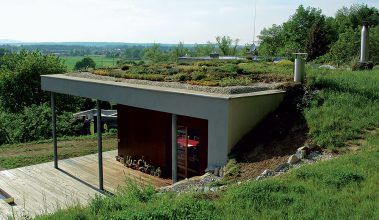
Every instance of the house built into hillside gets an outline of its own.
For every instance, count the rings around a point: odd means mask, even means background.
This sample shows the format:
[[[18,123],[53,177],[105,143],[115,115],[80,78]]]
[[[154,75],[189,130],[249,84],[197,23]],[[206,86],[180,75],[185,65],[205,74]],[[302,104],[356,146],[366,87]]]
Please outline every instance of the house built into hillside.
[[[211,170],[226,164],[229,152],[246,133],[268,114],[277,108],[284,96],[284,91],[272,89],[260,89],[256,91],[241,92],[237,94],[231,93],[221,93],[213,91],[196,91],[185,87],[181,88],[168,87],[167,84],[151,83],[143,84],[104,77],[80,77],[80,73],[76,75],[64,74],[46,75],[41,77],[43,90],[51,92],[52,96],[53,120],[53,126],[55,126],[54,94],[58,93],[90,98],[103,101],[117,103],[118,145],[118,156],[138,159],[143,157],[147,162],[161,168],[163,177],[171,178],[174,182],[180,179],[203,174],[207,170]],[[99,132],[99,165],[100,189],[102,189],[101,138],[101,132]],[[54,150],[57,155],[55,132],[53,128]],[[55,156],[55,164],[58,168],[57,156]],[[101,115],[101,110],[98,105],[98,115]]]

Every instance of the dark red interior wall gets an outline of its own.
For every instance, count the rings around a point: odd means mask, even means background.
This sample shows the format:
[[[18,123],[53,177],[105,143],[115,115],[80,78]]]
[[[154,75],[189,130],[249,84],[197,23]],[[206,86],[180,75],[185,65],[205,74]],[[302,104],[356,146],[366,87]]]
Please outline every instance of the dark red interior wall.
[[[208,149],[208,121],[203,119],[195,118],[184,116],[178,116],[177,123],[179,125],[190,127],[194,129],[196,129],[200,132],[199,136],[200,140],[200,146],[199,163],[200,161],[199,167],[199,171],[198,175],[202,175],[204,174],[207,167]]]
[[[127,106],[122,105],[118,105],[118,136],[119,140],[118,147],[118,154],[125,157],[130,155],[134,159],[140,159],[143,155],[147,162],[162,169],[162,173],[164,177],[170,177],[171,171],[171,156],[170,158],[171,150],[171,114],[155,111]]]

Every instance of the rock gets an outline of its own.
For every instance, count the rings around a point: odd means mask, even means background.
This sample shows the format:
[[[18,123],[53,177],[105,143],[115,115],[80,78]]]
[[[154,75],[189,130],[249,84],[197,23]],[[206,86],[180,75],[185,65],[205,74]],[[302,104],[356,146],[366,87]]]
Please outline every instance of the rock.
[[[322,65],[318,68],[321,69],[332,69],[332,70],[336,69],[336,67],[329,65]]]
[[[308,157],[310,160],[317,160],[321,159],[322,155],[322,154],[315,151],[314,151],[310,152],[310,153]]]
[[[282,163],[284,164],[280,164],[275,170],[275,172],[285,172],[289,170],[289,164],[287,163]]]
[[[270,176],[274,175],[274,172],[268,169],[267,169],[263,171],[261,175],[264,176]]]
[[[298,148],[296,152],[296,156],[300,159],[304,159],[309,152],[309,148],[307,146],[303,146],[299,148]]]
[[[263,179],[268,177],[270,176],[274,176],[275,174],[275,172],[271,170],[267,169],[265,170],[260,174],[262,175],[260,175],[255,179],[258,180]]]
[[[214,174],[215,176],[219,176],[219,174],[220,168],[218,167],[217,166],[214,170]]]
[[[319,148],[319,146],[315,144],[311,143],[308,143],[303,146],[306,147],[310,150]]]
[[[295,164],[301,160],[296,156],[296,154],[292,155],[291,155],[288,160],[287,163],[290,164]]]

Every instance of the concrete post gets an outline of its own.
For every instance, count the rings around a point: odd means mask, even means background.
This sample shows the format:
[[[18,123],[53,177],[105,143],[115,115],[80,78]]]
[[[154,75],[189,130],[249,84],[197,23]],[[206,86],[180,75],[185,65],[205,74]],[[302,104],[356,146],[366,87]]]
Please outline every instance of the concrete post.
[[[104,190],[103,181],[103,166],[102,147],[102,139],[101,114],[101,101],[97,100],[96,105],[97,103],[97,137],[98,155],[98,162],[99,180],[99,188],[100,190]]]
[[[172,143],[171,141],[172,147],[172,179],[173,183],[177,182],[177,115],[173,114],[172,115],[172,124],[171,128],[172,132],[171,137],[172,135]]]
[[[56,117],[55,100],[55,93],[53,92],[51,92],[51,102],[52,120],[52,132],[53,146],[54,164],[54,168],[58,169],[58,154],[57,145],[56,128]]]
[[[361,35],[361,46],[360,61],[361,63],[366,62],[368,61],[369,57],[369,47],[368,49],[369,40],[368,35],[369,37],[369,32],[367,24],[364,24],[362,28]]]
[[[299,82],[303,83],[305,79],[305,60],[302,58],[299,57],[295,59],[294,74],[294,82]]]

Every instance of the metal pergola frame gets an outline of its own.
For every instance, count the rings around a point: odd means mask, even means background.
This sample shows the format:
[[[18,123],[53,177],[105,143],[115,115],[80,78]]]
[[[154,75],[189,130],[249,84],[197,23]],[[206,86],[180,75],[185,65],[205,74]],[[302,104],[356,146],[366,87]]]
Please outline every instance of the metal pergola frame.
[[[104,192],[103,168],[103,164],[102,147],[102,140],[101,119],[101,101],[97,99],[96,103],[97,111],[97,137],[98,159],[98,167],[99,185],[99,189]],[[58,150],[57,146],[56,125],[56,110],[55,105],[56,97],[54,92],[51,92],[51,100],[52,122],[52,137],[53,141],[54,163],[54,167],[55,169],[59,169],[58,162]]]

